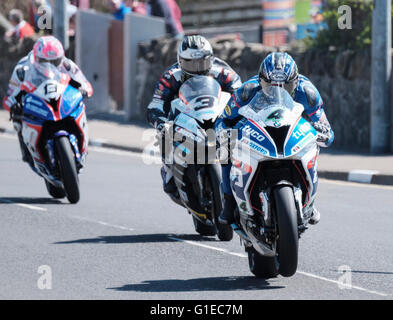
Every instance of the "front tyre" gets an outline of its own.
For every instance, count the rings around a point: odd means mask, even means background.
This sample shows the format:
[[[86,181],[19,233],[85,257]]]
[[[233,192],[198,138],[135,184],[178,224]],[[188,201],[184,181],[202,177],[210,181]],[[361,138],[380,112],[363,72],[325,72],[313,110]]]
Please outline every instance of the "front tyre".
[[[76,203],[80,200],[79,184],[79,180],[77,172],[74,153],[71,147],[68,137],[63,136],[56,139],[55,143],[55,147],[60,175],[64,185],[64,189],[67,197],[70,203]]]
[[[278,235],[277,246],[279,266],[279,272],[282,276],[289,277],[296,273],[298,261],[298,240],[297,211],[292,187],[287,185],[282,185],[274,188],[274,195],[276,210],[278,229]]]

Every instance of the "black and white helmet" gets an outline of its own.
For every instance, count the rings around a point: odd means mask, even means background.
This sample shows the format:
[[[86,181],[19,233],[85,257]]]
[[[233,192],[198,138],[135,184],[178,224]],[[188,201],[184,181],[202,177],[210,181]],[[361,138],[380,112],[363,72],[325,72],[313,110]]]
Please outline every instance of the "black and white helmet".
[[[179,46],[177,56],[178,63],[183,72],[189,75],[200,75],[207,74],[211,68],[213,63],[213,50],[210,44],[207,39],[202,36],[198,35],[194,35],[190,36],[185,36]]]

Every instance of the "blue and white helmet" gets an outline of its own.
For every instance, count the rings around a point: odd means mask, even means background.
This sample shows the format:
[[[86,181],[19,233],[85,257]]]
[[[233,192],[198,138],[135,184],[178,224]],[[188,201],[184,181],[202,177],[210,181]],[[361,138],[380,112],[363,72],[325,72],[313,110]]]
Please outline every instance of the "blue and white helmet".
[[[259,69],[259,81],[262,88],[273,85],[285,88],[291,95],[295,89],[297,85],[298,77],[298,69],[296,63],[292,57],[288,53],[284,52],[273,52],[268,55],[262,62]]]

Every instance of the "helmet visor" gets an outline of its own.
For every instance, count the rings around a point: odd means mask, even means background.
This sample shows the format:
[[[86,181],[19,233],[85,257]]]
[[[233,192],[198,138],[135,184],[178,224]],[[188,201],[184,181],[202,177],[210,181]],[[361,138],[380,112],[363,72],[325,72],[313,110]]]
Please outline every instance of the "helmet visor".
[[[208,55],[200,58],[194,59],[187,59],[180,57],[179,60],[181,69],[187,73],[192,74],[200,74],[198,75],[206,74],[210,69],[212,65],[212,55]]]
[[[62,57],[55,59],[50,60],[48,59],[37,57],[37,63],[41,64],[42,63],[49,63],[55,66],[56,67],[60,66],[60,63],[61,65],[63,59],[62,58]]]

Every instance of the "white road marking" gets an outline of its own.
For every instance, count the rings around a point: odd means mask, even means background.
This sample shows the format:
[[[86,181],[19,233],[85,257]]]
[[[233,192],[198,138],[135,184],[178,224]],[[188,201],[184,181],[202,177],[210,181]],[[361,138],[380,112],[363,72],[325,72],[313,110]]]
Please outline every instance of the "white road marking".
[[[169,236],[168,238],[176,241],[183,242],[196,246],[204,247],[205,248],[222,252],[236,256],[242,257],[243,258],[247,258],[247,255],[245,254],[233,252],[226,249],[215,247],[199,243],[192,241]]]
[[[332,180],[328,179],[320,178],[320,182],[331,184],[339,185],[349,187],[371,188],[378,189],[393,190],[393,186],[385,185],[371,184],[359,183],[346,181],[336,180]]]
[[[345,285],[336,280],[334,280],[320,276],[305,272],[301,271],[297,271],[297,273],[303,274],[303,275],[321,280],[337,284],[342,286]],[[386,297],[388,294],[376,291],[363,288],[358,286],[355,286],[351,285],[353,286],[348,286],[348,289],[355,289],[361,291],[367,292],[368,293]]]
[[[109,223],[102,221],[91,219],[79,216],[68,216],[75,219],[76,219],[93,223],[99,224],[105,226],[119,229],[129,231],[134,231],[134,229],[132,228],[122,226]]]
[[[240,253],[232,252],[228,250],[198,243],[193,241],[191,241],[169,236],[168,238],[181,242],[184,242],[191,245],[202,247],[213,250],[218,251],[235,256],[241,257],[243,258],[247,258],[249,257],[245,254]],[[297,273],[301,274],[305,276],[310,277],[324,281],[342,285],[339,281],[327,278],[310,273],[298,270]],[[372,290],[367,289],[357,286],[351,286],[352,289],[357,289],[355,290],[363,291],[368,293],[386,297],[388,294]]]
[[[7,203],[8,203],[25,208],[32,210],[39,211],[47,211],[47,209],[45,208],[40,207],[26,204],[22,203],[18,203],[10,200],[4,199],[0,199],[0,202]]]

